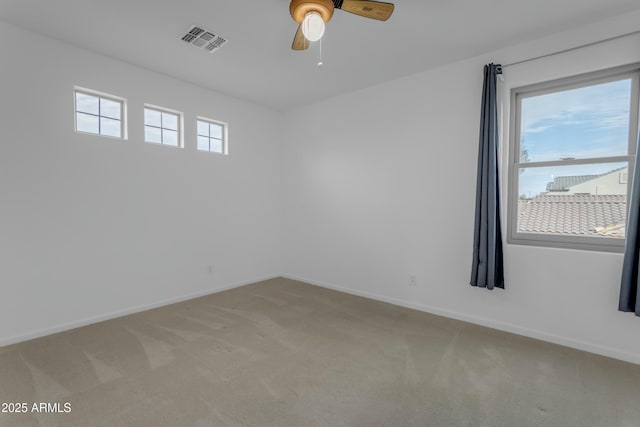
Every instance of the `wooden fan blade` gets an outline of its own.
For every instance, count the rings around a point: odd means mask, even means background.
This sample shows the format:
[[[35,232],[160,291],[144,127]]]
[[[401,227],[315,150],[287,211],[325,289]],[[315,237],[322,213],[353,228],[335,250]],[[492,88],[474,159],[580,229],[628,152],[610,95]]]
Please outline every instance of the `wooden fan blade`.
[[[365,17],[382,21],[386,21],[392,14],[394,10],[394,5],[395,4],[375,1],[357,0],[348,0],[338,1],[334,0],[335,7],[348,12]]]
[[[305,50],[309,47],[309,43],[302,33],[301,25],[300,24],[297,31],[293,41],[292,48],[294,50]]]

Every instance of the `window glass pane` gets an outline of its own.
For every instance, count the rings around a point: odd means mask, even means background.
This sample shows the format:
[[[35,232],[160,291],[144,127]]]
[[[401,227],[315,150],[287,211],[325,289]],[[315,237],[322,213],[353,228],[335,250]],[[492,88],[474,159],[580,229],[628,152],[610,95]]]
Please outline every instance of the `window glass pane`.
[[[107,136],[120,137],[121,135],[121,122],[118,120],[114,120],[109,118],[101,117],[100,120],[100,133]]]
[[[210,150],[211,152],[222,153],[222,141],[217,139],[211,139],[210,142],[211,145]]]
[[[628,163],[592,164],[587,165],[523,168],[519,170],[518,213],[517,232],[551,234],[556,235],[624,238],[626,215],[626,203],[627,185],[625,181],[628,171]]]
[[[121,119],[121,103],[117,101],[109,100],[110,99],[100,98],[100,115],[106,117],[119,120]]]
[[[99,117],[82,113],[76,113],[76,130],[81,132],[85,132],[97,134],[99,133]]]
[[[174,114],[163,112],[162,113],[162,127],[166,129],[177,130],[178,130],[178,116]]]
[[[145,108],[145,113],[144,124],[147,125],[152,126],[161,127],[161,112],[156,110]]]
[[[162,143],[166,145],[174,146],[178,146],[178,134],[176,131],[163,129],[162,132]]]
[[[99,97],[85,94],[80,92],[76,92],[76,111],[81,112],[99,115]]]
[[[521,149],[520,162],[533,162],[626,155],[628,151],[628,139],[631,92],[631,80],[627,79],[563,91],[523,98],[521,106],[520,139]]]
[[[211,132],[210,136],[214,138],[221,139],[222,139],[222,131],[223,127],[220,125],[211,123],[210,128],[210,132]]]
[[[209,151],[209,138],[202,136],[198,136],[197,141],[197,148],[198,150]]]
[[[158,143],[162,143],[161,129],[155,127],[145,126],[145,141],[148,142]]]
[[[197,134],[203,136],[209,136],[209,124],[206,122],[201,121],[197,121]]]

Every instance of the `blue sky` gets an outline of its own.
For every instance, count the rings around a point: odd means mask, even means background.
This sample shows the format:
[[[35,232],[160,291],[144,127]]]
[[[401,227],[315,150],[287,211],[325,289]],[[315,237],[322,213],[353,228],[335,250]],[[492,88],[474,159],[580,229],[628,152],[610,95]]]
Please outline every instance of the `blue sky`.
[[[522,100],[521,115],[521,145],[528,150],[530,162],[559,160],[563,158],[589,158],[605,156],[627,155],[631,80],[627,79],[559,92],[525,98]],[[599,174],[627,165],[615,162],[615,164],[603,164],[525,169],[519,176],[519,194],[525,194],[531,197],[545,190],[547,182],[553,181],[555,176]]]

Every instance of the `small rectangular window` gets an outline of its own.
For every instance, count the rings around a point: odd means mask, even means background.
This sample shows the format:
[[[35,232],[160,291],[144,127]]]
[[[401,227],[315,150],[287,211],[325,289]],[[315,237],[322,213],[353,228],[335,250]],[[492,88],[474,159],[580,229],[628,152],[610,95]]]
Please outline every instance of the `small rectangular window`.
[[[177,147],[182,147],[182,113],[172,110],[146,105],[144,111],[144,137],[146,142]]]
[[[76,132],[93,134],[124,139],[126,138],[125,127],[125,116],[126,104],[124,99],[114,96],[105,94],[87,89],[76,88],[74,93],[75,103],[75,128]]]
[[[513,121],[511,144],[509,215],[509,242],[513,243],[595,250],[622,251],[624,245],[629,187],[627,176],[633,173],[635,149],[638,133],[639,88],[640,72],[637,68],[624,68],[512,90]]]
[[[227,135],[227,128],[226,124],[203,118],[197,118],[197,150],[223,154],[228,154]]]
[[[620,172],[619,175],[619,183],[622,184],[627,184],[628,182],[628,172],[624,171],[626,172]]]

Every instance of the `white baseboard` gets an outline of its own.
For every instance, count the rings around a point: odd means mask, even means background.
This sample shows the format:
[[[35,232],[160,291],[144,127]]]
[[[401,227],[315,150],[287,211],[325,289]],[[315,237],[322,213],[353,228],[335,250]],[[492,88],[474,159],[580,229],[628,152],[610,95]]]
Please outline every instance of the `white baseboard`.
[[[214,288],[201,291],[194,293],[136,306],[112,312],[86,318],[75,321],[57,325],[52,327],[36,330],[28,333],[6,338],[0,338],[0,347],[6,346],[33,339],[61,332],[96,323],[152,309],[197,298],[203,296],[217,293],[262,281],[281,277],[280,274],[268,277],[245,281],[239,283],[229,284]]]
[[[420,303],[416,303],[350,288],[333,285],[287,274],[281,277],[350,294],[425,312],[483,326],[564,346],[640,365],[640,355],[626,352],[607,347],[562,336],[552,334],[542,331],[496,321],[486,318],[466,314]]]

